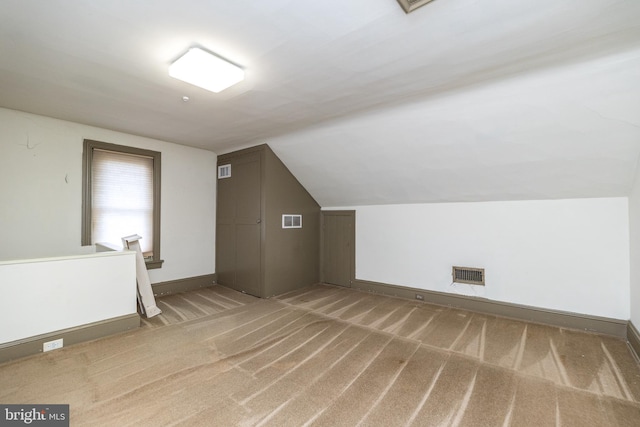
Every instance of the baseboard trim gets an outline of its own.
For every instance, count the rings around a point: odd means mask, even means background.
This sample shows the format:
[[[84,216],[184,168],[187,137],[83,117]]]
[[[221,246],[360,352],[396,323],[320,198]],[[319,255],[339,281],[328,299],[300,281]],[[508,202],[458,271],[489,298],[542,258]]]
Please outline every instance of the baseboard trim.
[[[387,284],[356,279],[352,283],[352,288],[366,291],[415,300],[416,293],[424,296],[424,302],[445,306],[449,306],[486,314],[512,318],[537,323],[598,333],[627,339],[628,321],[541,308],[516,304],[488,300],[483,298],[472,297]]]
[[[636,359],[640,361],[640,333],[636,327],[635,327],[631,321],[629,321],[627,327],[627,339],[632,350],[635,354]]]
[[[54,340],[63,338],[64,347],[79,343],[93,340],[115,334],[138,328],[140,325],[140,318],[138,313],[122,316],[67,329],[53,332],[3,344],[0,344],[0,363],[40,353],[42,353],[43,343]]]
[[[155,296],[159,296],[166,295],[188,291],[201,288],[213,286],[216,280],[216,274],[205,275],[169,281],[152,284],[152,288]]]

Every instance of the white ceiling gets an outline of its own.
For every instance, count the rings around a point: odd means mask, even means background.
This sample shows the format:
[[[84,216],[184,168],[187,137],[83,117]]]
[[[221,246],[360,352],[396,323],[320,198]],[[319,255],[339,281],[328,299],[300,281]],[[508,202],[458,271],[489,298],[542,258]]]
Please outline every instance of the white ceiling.
[[[437,0],[406,16],[395,0],[363,0],[308,2],[285,0],[252,1],[152,0],[3,0],[0,4],[0,106],[212,150],[219,153],[267,141],[322,206],[396,203],[624,196],[630,191],[640,151],[640,0]],[[167,66],[190,47],[199,45],[246,68],[246,81],[216,95],[168,77]]]

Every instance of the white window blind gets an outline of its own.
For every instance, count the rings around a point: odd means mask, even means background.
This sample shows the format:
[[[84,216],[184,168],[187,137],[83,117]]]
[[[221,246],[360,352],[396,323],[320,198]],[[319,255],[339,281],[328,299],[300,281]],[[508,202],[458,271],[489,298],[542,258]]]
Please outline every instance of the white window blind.
[[[94,149],[92,165],[91,236],[92,244],[99,242],[120,243],[122,237],[134,234],[142,235],[141,248],[146,258],[153,255],[153,210],[154,204],[153,181],[154,171],[153,158],[144,156]]]

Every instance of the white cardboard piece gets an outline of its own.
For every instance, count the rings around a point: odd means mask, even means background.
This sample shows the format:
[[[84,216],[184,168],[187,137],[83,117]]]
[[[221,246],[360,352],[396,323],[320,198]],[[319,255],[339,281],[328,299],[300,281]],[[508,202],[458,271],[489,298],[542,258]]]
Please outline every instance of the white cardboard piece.
[[[138,295],[138,300],[143,312],[148,319],[162,313],[162,311],[157,307],[151,285],[143,255],[140,246],[139,241],[142,237],[138,235],[132,235],[130,236],[122,237],[123,247],[136,251],[136,272]]]

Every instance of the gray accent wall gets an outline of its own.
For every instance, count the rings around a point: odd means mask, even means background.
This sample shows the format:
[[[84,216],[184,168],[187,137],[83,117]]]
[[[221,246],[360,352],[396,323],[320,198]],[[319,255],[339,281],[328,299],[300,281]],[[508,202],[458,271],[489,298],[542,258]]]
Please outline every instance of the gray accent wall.
[[[291,290],[319,282],[319,245],[320,206],[269,147],[264,144],[265,178],[265,212],[266,216],[265,231],[265,291],[262,295],[266,297],[284,293]],[[302,228],[282,228],[282,214],[302,214]]]
[[[319,282],[320,206],[266,144],[218,156],[218,165],[231,164],[231,177],[218,180],[216,258],[218,282],[223,285],[261,297],[277,295]],[[259,245],[251,242],[248,236],[240,232],[242,227],[248,226],[248,220],[242,217],[243,206],[255,203],[260,206],[254,210],[256,218],[250,221],[259,228],[260,238]],[[282,228],[282,218],[284,214],[302,215],[302,228]],[[254,174],[247,170],[240,171],[237,165],[251,165],[260,176],[259,190],[255,185],[245,185],[246,177]],[[248,257],[255,259],[255,249],[258,245],[259,261],[241,262]],[[244,159],[255,159],[257,154],[259,160],[249,162]],[[252,194],[240,194],[248,191]],[[247,254],[247,248],[252,248]]]

